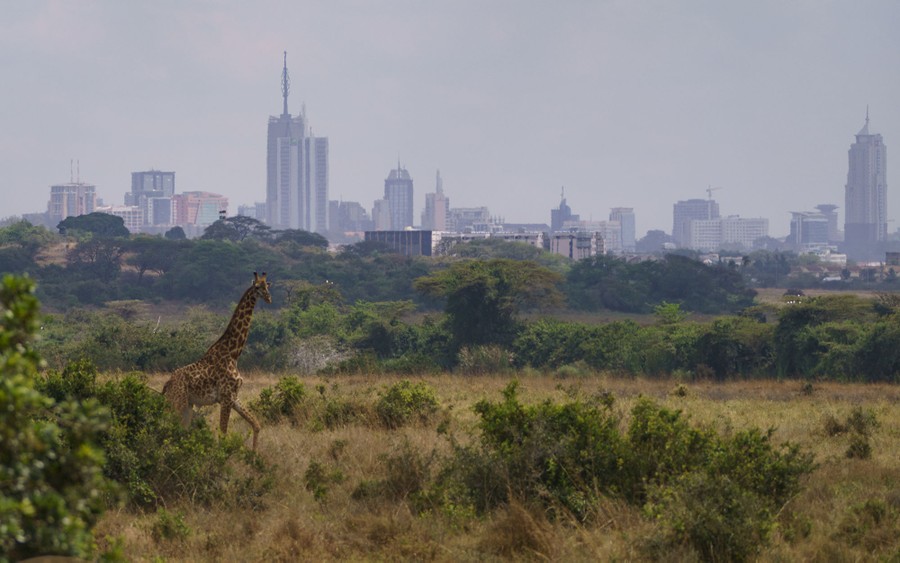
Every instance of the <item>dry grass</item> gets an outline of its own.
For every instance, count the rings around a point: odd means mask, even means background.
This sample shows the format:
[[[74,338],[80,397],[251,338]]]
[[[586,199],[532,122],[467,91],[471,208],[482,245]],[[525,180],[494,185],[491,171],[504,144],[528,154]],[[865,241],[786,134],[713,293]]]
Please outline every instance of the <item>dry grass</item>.
[[[448,452],[447,438],[437,432],[438,422],[389,430],[367,423],[316,431],[286,423],[265,425],[260,436],[260,455],[276,467],[276,485],[257,512],[224,507],[168,506],[168,511],[182,513],[190,532],[185,539],[153,539],[152,529],[158,515],[117,510],[107,513],[95,531],[102,548],[108,536],[122,538],[128,558],[139,562],[156,558],[197,561],[402,560],[473,561],[512,559],[539,560],[640,560],[638,545],[655,530],[639,509],[609,498],[600,508],[596,523],[586,526],[570,521],[549,521],[524,498],[481,519],[415,511],[404,498],[353,499],[353,492],[361,482],[385,478],[385,457],[399,454],[406,446],[423,455]],[[519,397],[526,403],[609,391],[616,399],[616,408],[626,414],[639,395],[652,396],[668,407],[682,409],[697,424],[711,425],[722,433],[748,427],[775,428],[775,442],[791,440],[815,453],[818,466],[801,493],[783,508],[771,544],[760,554],[761,560],[860,560],[900,557],[900,387],[887,385],[851,385],[815,383],[811,394],[804,393],[800,382],[685,383],[685,394],[673,393],[676,381],[598,377],[560,380],[549,376],[523,377]],[[443,375],[421,378],[435,389],[451,433],[461,440],[473,435],[476,419],[471,406],[483,397],[496,401],[509,380],[505,377],[465,377]],[[847,459],[850,433],[833,435],[825,429],[827,415],[843,421],[857,407],[874,414],[878,424],[869,433],[872,454],[869,459]],[[323,384],[332,396],[374,401],[379,391],[400,378],[365,376],[326,378],[300,377],[310,391]],[[327,495],[317,501],[305,486],[304,475],[313,460],[340,477],[328,483]],[[245,403],[278,381],[272,374],[246,373],[242,396]],[[232,416],[232,430],[249,436],[249,427],[238,417]],[[152,387],[162,388],[163,374],[151,377]],[[214,425],[218,411],[204,411]]]

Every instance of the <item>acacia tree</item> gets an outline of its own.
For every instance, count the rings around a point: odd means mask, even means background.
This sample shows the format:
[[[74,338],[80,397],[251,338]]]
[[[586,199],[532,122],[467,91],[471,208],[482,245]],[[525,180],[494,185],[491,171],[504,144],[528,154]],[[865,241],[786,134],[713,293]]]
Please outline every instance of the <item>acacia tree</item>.
[[[446,298],[445,311],[456,346],[490,344],[509,344],[515,335],[520,310],[555,305],[561,302],[561,296],[556,285],[562,280],[560,275],[533,262],[504,259],[494,259],[485,261],[471,260],[453,263],[448,269],[415,279],[414,288],[427,296]]]

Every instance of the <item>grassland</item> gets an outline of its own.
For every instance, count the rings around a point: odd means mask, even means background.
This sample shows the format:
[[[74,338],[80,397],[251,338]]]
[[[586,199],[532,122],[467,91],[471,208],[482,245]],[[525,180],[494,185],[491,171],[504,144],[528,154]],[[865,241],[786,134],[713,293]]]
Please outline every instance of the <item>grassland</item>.
[[[407,448],[426,456],[448,453],[448,434],[463,442],[477,436],[474,403],[484,398],[497,400],[510,377],[465,377],[448,374],[418,378],[435,388],[442,412],[431,423],[390,430],[364,420],[331,430],[287,422],[265,425],[260,437],[260,456],[275,466],[275,485],[257,509],[238,509],[226,505],[196,506],[189,502],[164,508],[179,521],[171,533],[160,533],[161,512],[109,510],[95,530],[101,549],[114,537],[123,543],[125,556],[136,561],[157,559],[205,561],[392,560],[479,561],[497,559],[640,560],[641,544],[654,533],[656,525],[639,510],[610,498],[598,522],[586,526],[565,518],[552,521],[527,507],[527,499],[482,517],[414,512],[405,499],[356,500],[351,495],[361,482],[385,475],[385,458]],[[611,392],[625,418],[639,395],[651,396],[667,407],[682,409],[696,425],[710,425],[722,434],[750,427],[774,428],[774,442],[791,441],[814,453],[818,468],[807,478],[802,492],[783,507],[769,544],[758,554],[761,560],[861,561],[875,559],[895,560],[900,554],[900,386],[817,383],[805,388],[799,382],[757,381],[712,384],[596,376],[562,379],[549,375],[521,375],[520,397],[523,402],[560,401],[579,393]],[[361,403],[374,403],[380,392],[400,378],[370,376],[325,378],[312,376],[301,378],[307,388]],[[847,458],[854,433],[841,431],[840,426],[854,411],[866,413],[871,456]],[[245,403],[278,381],[274,374],[246,374],[242,396]],[[307,487],[307,470],[314,462],[329,469],[327,492],[318,499]],[[249,427],[233,415],[232,431],[249,435]],[[150,385],[160,390],[166,376],[151,375]],[[203,410],[212,425],[217,421],[217,410]],[[690,557],[674,551],[672,561]]]

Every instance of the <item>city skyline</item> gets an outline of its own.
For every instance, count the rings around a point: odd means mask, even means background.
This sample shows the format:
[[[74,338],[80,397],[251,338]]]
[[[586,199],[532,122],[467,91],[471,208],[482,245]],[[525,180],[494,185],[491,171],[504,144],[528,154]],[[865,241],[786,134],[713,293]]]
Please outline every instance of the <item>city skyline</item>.
[[[0,95],[0,185],[5,199],[0,217],[45,210],[47,188],[67,178],[70,158],[80,159],[82,176],[108,204],[121,202],[133,170],[176,170],[181,190],[202,190],[224,194],[234,206],[265,200],[266,154],[260,143],[266,116],[280,103],[277,80],[282,51],[292,52],[292,105],[307,108],[330,140],[330,200],[359,201],[367,208],[380,192],[386,169],[399,155],[413,178],[428,179],[440,168],[448,197],[460,208],[484,206],[512,222],[546,222],[563,185],[570,206],[586,220],[604,219],[613,207],[633,207],[638,238],[651,229],[670,230],[673,203],[705,196],[710,185],[724,188],[715,194],[723,214],[769,218],[772,237],[787,235],[792,211],[830,202],[838,205],[842,226],[848,148],[869,104],[873,124],[888,145],[900,135],[900,77],[889,71],[900,52],[900,41],[891,28],[900,15],[897,3],[875,0],[863,8],[838,2],[796,2],[565,4],[556,7],[506,2],[439,5],[389,1],[375,5],[355,2],[350,10],[322,2],[253,6],[189,2],[142,6],[101,1],[80,3],[4,3],[6,16],[0,24],[0,60],[11,79]],[[888,221],[900,215],[900,198],[888,196]],[[415,219],[424,207],[425,188],[415,191]],[[404,34],[384,34],[383,29],[404,29]]]

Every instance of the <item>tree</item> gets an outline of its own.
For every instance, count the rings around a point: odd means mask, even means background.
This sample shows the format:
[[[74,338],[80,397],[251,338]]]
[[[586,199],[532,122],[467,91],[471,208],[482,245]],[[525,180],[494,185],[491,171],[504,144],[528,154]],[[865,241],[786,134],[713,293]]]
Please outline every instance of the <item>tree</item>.
[[[71,268],[84,271],[97,278],[101,281],[113,281],[118,275],[121,268],[121,259],[125,250],[124,241],[110,238],[93,238],[77,244],[75,248],[69,251],[67,258],[68,263]]]
[[[181,226],[176,226],[171,229],[165,232],[164,237],[169,240],[184,240],[187,238],[185,232]]]
[[[0,427],[0,531],[0,560],[21,560],[40,555],[67,555],[89,560],[94,542],[91,529],[105,508],[104,494],[110,492],[110,484],[102,475],[104,456],[96,444],[99,433],[104,430],[107,414],[95,400],[56,402],[35,389],[35,379],[41,360],[31,345],[38,323],[38,303],[34,295],[35,285],[29,278],[5,276],[0,287]]]
[[[126,260],[128,264],[138,269],[138,281],[140,282],[147,271],[154,271],[162,275],[169,271],[174,265],[177,258],[178,251],[185,246],[181,242],[153,236],[141,235],[129,241],[126,248],[130,255]]]
[[[529,261],[517,261],[506,259],[494,259],[486,261],[468,260],[455,263],[447,269],[416,279],[413,286],[425,295],[446,298],[445,311],[448,317],[452,335],[457,345],[509,344],[515,335],[518,314],[522,309],[554,305],[561,303],[561,295],[556,286],[562,279],[560,275]]]
[[[286,229],[286,230],[274,232],[275,240],[276,244],[291,243],[301,246],[309,246],[321,248],[327,248],[329,244],[328,240],[320,234],[298,229]]]
[[[78,216],[71,216],[66,218],[57,225],[59,232],[64,235],[68,234],[89,233],[96,237],[110,238],[111,237],[128,237],[130,234],[129,230],[125,227],[123,218],[114,215],[97,212]]]
[[[260,221],[252,217],[239,215],[218,220],[205,229],[204,233],[200,238],[204,240],[228,240],[234,242],[240,242],[250,237],[265,241],[270,240],[270,227],[264,224]]]

